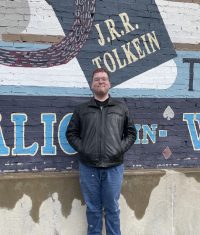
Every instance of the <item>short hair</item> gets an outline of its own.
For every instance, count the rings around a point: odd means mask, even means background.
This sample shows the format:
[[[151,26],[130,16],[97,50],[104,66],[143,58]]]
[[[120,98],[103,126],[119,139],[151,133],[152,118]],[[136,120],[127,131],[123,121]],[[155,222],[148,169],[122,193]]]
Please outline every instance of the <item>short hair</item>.
[[[102,72],[104,72],[108,75],[109,81],[110,79],[110,75],[107,69],[103,68],[97,68],[93,71],[92,76],[92,81],[94,76],[96,73]]]

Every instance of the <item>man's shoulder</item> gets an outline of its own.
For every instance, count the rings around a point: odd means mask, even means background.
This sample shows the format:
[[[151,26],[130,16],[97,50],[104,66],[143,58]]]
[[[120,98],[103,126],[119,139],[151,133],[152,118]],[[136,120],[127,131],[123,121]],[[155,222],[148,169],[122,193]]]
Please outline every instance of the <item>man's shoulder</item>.
[[[74,110],[78,112],[79,111],[83,110],[88,107],[88,106],[91,102],[91,99],[87,99],[89,100],[82,102],[75,106]]]
[[[112,98],[112,101],[114,104],[123,108],[127,108],[127,103],[125,99],[123,98]]]

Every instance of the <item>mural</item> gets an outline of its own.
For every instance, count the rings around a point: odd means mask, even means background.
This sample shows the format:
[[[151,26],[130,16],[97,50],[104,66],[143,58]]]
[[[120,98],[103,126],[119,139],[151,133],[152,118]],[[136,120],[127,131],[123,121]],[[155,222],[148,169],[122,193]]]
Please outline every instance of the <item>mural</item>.
[[[0,50],[1,56],[0,63],[5,65],[19,67],[49,67],[59,65],[64,63],[68,63],[71,59],[75,57],[80,49],[83,45],[90,31],[92,25],[94,13],[94,1],[75,1],[76,8],[75,13],[75,20],[73,24],[69,35],[65,37],[62,41],[46,49],[34,51],[10,51],[3,49]]]
[[[0,6],[2,17],[0,24],[0,90],[1,94],[0,135],[0,171],[5,172],[34,171],[57,171],[77,169],[78,154],[69,146],[65,137],[65,132],[75,105],[88,99],[92,94],[90,90],[91,71],[97,67],[106,67],[111,73],[112,88],[110,92],[113,97],[125,99],[132,113],[138,133],[138,138],[135,144],[125,156],[125,164],[127,169],[144,168],[199,167],[200,136],[199,131],[200,113],[199,109],[200,85],[200,27],[199,1],[134,0],[109,0],[105,1],[93,0],[60,0],[41,0],[11,1],[7,0],[2,2]]]

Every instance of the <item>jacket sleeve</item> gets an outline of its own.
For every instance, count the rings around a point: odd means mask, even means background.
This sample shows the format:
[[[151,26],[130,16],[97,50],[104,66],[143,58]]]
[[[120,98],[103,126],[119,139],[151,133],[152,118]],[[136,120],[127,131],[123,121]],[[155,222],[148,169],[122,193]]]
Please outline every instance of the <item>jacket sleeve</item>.
[[[122,142],[122,151],[123,153],[127,151],[132,145],[135,141],[137,136],[137,132],[132,118],[130,118],[129,113],[128,107],[125,112],[125,113],[124,130]]]
[[[80,122],[80,118],[79,114],[77,110],[74,110],[74,112],[68,126],[66,134],[66,137],[70,145],[78,152],[82,151],[81,150],[81,145],[82,145],[80,136],[81,128]]]

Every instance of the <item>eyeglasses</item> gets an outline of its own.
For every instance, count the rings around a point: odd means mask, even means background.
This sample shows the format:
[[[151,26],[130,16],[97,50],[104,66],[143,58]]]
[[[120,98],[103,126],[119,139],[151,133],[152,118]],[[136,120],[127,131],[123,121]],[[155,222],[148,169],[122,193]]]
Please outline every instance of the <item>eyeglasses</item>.
[[[99,82],[100,81],[105,82],[109,82],[109,79],[106,77],[94,77],[93,80],[93,82]]]

